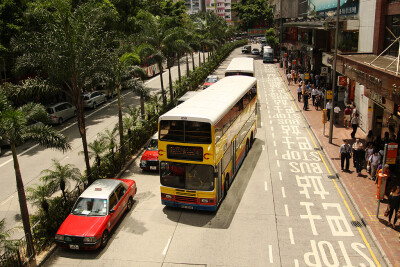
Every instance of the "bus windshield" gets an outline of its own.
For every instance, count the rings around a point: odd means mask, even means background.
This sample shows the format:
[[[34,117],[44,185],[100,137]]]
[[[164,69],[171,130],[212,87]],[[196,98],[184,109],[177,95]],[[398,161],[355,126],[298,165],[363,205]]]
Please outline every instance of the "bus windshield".
[[[209,165],[190,164],[186,164],[171,162],[160,162],[161,185],[165,186],[182,189],[193,190],[212,191],[214,188],[214,178],[213,167]]]
[[[210,144],[212,139],[211,132],[211,124],[209,123],[192,121],[172,120],[162,120],[160,123],[160,130],[159,132],[160,140],[165,141],[172,141],[184,143],[193,143]]]

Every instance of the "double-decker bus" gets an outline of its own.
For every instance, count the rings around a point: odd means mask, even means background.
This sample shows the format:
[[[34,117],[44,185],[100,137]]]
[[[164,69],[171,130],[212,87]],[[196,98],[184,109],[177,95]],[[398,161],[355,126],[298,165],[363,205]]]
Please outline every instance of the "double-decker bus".
[[[238,75],[243,75],[248,76],[255,77],[254,59],[253,58],[243,57],[238,57],[232,59],[225,72],[225,77],[229,76]]]
[[[253,77],[243,76],[229,76],[210,86],[207,90],[202,91],[178,106],[159,117],[159,141],[158,145],[159,151],[161,193],[162,205],[192,209],[215,211],[225,196],[231,184],[254,140],[256,132],[257,79]]]

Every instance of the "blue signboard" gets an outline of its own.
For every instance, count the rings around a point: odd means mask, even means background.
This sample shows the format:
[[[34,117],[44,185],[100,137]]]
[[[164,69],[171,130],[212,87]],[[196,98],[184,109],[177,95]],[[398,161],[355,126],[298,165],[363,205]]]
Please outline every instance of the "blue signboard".
[[[337,0],[309,0],[309,7],[316,12],[317,15],[323,17],[332,16],[336,16],[337,2]],[[340,0],[340,15],[343,16],[353,16],[358,14],[359,10],[359,0]]]

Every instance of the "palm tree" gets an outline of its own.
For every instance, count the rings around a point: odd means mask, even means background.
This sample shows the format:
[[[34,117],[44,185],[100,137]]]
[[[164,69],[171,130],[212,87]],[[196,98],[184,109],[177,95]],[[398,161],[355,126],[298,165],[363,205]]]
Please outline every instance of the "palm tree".
[[[97,165],[99,167],[101,164],[101,157],[107,148],[106,144],[105,143],[101,141],[96,139],[91,143],[88,144],[89,152],[89,158],[90,158],[94,157]],[[82,152],[81,150],[80,154]]]
[[[27,199],[32,202],[32,204],[40,208],[48,215],[49,208],[49,204],[47,200],[52,194],[53,192],[51,185],[45,183],[42,185],[35,185],[35,187],[31,187],[27,188],[27,192],[28,194]]]
[[[14,165],[19,202],[23,226],[27,242],[27,246],[28,256],[35,258],[35,254],[34,250],[28,210],[24,186],[16,149],[16,144],[25,140],[31,140],[47,148],[55,148],[64,151],[70,149],[70,145],[66,137],[47,125],[41,124],[29,125],[30,122],[36,121],[40,121],[44,122],[48,120],[48,115],[45,109],[42,105],[31,103],[25,105],[18,108],[13,107],[8,101],[4,94],[0,92],[0,131],[4,137],[8,139],[10,143]]]
[[[116,146],[116,137],[117,125],[115,125],[115,127],[111,130],[107,128],[105,131],[99,134],[100,140],[100,141],[105,143],[106,146],[109,150],[111,154],[113,164],[114,162],[115,164],[115,155],[114,150]]]
[[[132,91],[140,96],[140,103],[141,117],[143,121],[145,117],[145,100],[148,99],[150,89],[149,88],[145,86],[143,82],[137,79],[136,79],[134,83],[132,85]]]
[[[46,175],[41,177],[41,180],[45,182],[45,183],[49,183],[49,186],[54,193],[59,189],[61,190],[65,203],[67,202],[66,189],[69,187],[70,181],[74,181],[79,182],[82,178],[79,168],[74,168],[72,164],[67,164],[63,166],[57,159],[53,159],[53,169],[55,170],[47,169],[44,170],[40,173]]]

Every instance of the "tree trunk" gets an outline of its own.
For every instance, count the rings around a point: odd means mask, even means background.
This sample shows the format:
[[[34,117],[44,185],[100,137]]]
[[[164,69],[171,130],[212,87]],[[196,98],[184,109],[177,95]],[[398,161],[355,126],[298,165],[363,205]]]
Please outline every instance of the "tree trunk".
[[[194,54],[192,51],[191,55],[192,61],[193,72],[195,69],[195,63],[194,58]]]
[[[186,69],[187,67],[186,77],[189,77],[190,73],[189,66],[188,55],[186,52]]]
[[[199,55],[198,53],[199,61],[199,67],[201,64],[201,54],[200,50],[198,51]]]
[[[166,99],[164,86],[163,81],[163,75],[162,77],[163,71],[162,62],[159,63],[160,75],[161,88],[162,94],[163,106],[166,106],[167,102],[166,104]]]
[[[88,185],[89,185],[93,182],[93,178],[91,174],[91,169],[89,159],[89,154],[87,144],[86,130],[85,125],[85,121],[83,105],[81,95],[79,90],[76,101],[77,112],[78,124],[79,132],[82,140],[84,156],[86,167],[86,173],[88,181]]]
[[[205,48],[203,48],[203,63],[205,63]]]
[[[119,128],[120,146],[121,160],[122,162],[121,166],[124,162],[125,156],[124,142],[123,137],[123,124],[122,111],[121,102],[120,91],[121,87],[119,84],[117,87],[118,105],[118,120]]]
[[[143,121],[145,118],[145,99],[143,95],[141,95],[140,98],[141,114],[141,117]]]
[[[25,235],[27,244],[27,248],[28,258],[32,257],[32,261],[36,264],[35,253],[33,242],[33,238],[31,230],[29,215],[24,187],[24,186],[18,160],[17,155],[15,143],[11,140],[10,143],[12,152],[14,167],[16,178],[16,182],[19,201],[21,216]]]
[[[169,76],[169,85],[170,97],[170,101],[172,102],[174,97],[173,92],[172,79],[171,74],[171,70],[170,63],[169,65],[167,61],[167,63]]]
[[[178,63],[178,78],[180,84],[181,82],[181,75],[180,60],[181,58],[179,54],[177,59]]]

